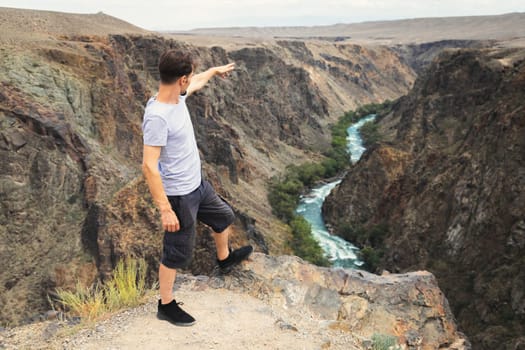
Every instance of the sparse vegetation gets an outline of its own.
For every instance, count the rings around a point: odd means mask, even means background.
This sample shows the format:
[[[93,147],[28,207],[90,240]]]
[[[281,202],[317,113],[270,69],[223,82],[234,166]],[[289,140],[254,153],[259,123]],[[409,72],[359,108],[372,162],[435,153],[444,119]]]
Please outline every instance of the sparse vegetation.
[[[397,339],[395,336],[383,334],[374,334],[371,339],[372,341],[372,350],[397,350],[402,348],[397,344]]]
[[[366,228],[360,225],[354,226],[347,223],[339,224],[339,232],[344,239],[353,243],[362,248],[360,252],[361,258],[365,263],[366,269],[373,272],[377,270],[381,259],[384,254],[385,247],[384,238],[388,233],[389,230],[387,224],[379,224]]]
[[[378,247],[384,245],[384,238],[388,233],[388,227],[386,224],[382,224],[374,225],[368,228],[366,228],[360,225],[355,226],[347,223],[344,223],[339,225],[340,234],[345,240],[353,242],[361,246],[370,245],[368,246]]]
[[[320,164],[311,162],[300,165],[290,165],[283,176],[272,178],[269,185],[269,199],[274,215],[290,225],[293,236],[290,245],[296,255],[308,261],[321,266],[326,266],[330,263],[324,256],[319,244],[311,235],[311,229],[305,219],[295,213],[301,195],[306,189],[312,187],[318,180],[334,177],[350,165],[347,144],[347,130],[350,125],[371,114],[384,112],[391,107],[392,102],[388,101],[382,104],[372,104],[360,107],[355,111],[345,113],[331,129],[332,137],[331,149],[324,154],[326,157]]]
[[[346,168],[349,164],[348,160],[350,156],[347,151],[347,130],[350,125],[371,114],[384,114],[392,107],[393,103],[390,99],[380,104],[370,104],[360,107],[356,110],[347,112],[342,116],[336,124],[332,126],[331,130],[332,138],[332,144],[331,142],[332,149],[325,153],[325,156],[333,162],[335,173],[328,176],[334,176],[340,171]],[[362,127],[359,131],[362,132]],[[377,127],[375,127],[376,131],[377,133]]]
[[[380,141],[381,140],[381,136],[378,130],[378,125],[373,121],[369,121],[367,122],[361,126],[360,130],[360,134],[363,140],[363,143],[365,147],[369,147],[374,144]]]
[[[289,224],[292,229],[293,235],[291,246],[297,256],[303,257],[312,263],[321,266],[330,266],[329,262],[325,257],[322,249],[313,237],[311,233],[311,227],[304,217],[297,215],[295,215]]]
[[[366,246],[360,250],[361,259],[365,264],[365,268],[369,271],[373,271],[371,272],[377,271],[381,259],[384,253],[382,249],[376,249],[372,247],[368,246]]]
[[[309,182],[314,180],[318,175],[308,163],[303,166],[296,166],[290,167],[284,179],[280,181],[276,178],[271,180],[269,192],[269,198],[274,214],[289,225],[291,229],[293,237],[289,244],[296,255],[310,262],[320,266],[329,266],[328,260],[324,257],[323,252],[317,241],[312,237],[310,224],[302,217],[296,214],[295,211],[298,204],[301,192],[305,189],[305,185],[302,180]]]
[[[73,291],[61,289],[56,290],[58,297],[58,303],[65,307],[72,315],[78,316],[85,321],[93,321],[105,315],[119,310],[125,308],[138,306],[143,302],[147,291],[146,286],[146,271],[147,267],[146,262],[142,259],[139,260],[128,258],[119,261],[113,273],[113,277],[104,284],[100,286],[96,285],[91,287],[85,287],[78,283]]]

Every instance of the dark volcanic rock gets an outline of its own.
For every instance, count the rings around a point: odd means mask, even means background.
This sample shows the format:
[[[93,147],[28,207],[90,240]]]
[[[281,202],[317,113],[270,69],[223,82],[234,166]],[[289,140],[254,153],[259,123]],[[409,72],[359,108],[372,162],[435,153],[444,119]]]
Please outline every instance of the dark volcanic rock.
[[[427,269],[434,273],[448,298],[462,328],[472,341],[476,349],[515,349],[525,331],[524,257],[525,175],[525,52],[521,50],[463,50],[444,53],[416,83],[411,93],[397,102],[392,112],[378,121],[385,139],[366,153],[327,200],[324,210],[327,220],[336,227],[385,225],[388,229],[387,237],[375,247],[386,250],[381,265],[388,270],[399,271]]]
[[[481,40],[439,40],[441,41],[428,42],[417,44],[407,44],[403,45],[399,44],[394,47],[394,49],[406,62],[410,66],[419,74],[423,73],[430,65],[435,58],[444,50],[467,48],[481,49],[489,47],[493,45],[495,41]]]

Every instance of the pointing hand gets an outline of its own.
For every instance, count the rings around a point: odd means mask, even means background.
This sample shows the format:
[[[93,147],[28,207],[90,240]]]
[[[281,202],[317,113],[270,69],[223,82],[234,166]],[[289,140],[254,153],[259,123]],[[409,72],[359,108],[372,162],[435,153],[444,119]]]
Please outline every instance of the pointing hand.
[[[215,67],[216,73],[217,74],[223,78],[226,78],[229,74],[230,72],[234,70],[235,66],[235,63],[229,63],[229,64],[222,66]]]

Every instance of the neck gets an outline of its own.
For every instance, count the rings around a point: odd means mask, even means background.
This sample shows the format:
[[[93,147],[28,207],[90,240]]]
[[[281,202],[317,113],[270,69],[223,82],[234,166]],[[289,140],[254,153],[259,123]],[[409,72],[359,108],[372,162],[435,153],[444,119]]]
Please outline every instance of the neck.
[[[159,90],[157,95],[156,100],[163,103],[174,104],[178,104],[179,102],[179,97],[181,93],[180,88],[181,87],[176,84],[169,85],[163,84],[159,85]]]

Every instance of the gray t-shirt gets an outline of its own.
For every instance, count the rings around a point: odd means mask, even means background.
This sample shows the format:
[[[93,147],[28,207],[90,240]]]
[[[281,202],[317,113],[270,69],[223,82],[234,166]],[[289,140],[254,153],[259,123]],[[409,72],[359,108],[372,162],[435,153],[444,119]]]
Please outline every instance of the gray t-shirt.
[[[159,169],[164,189],[167,196],[176,196],[185,195],[198,188],[201,182],[201,163],[190,115],[185,102],[186,96],[181,95],[178,104],[168,104],[159,102],[153,97],[147,102],[142,127],[144,144],[151,146],[162,146],[159,161]]]

